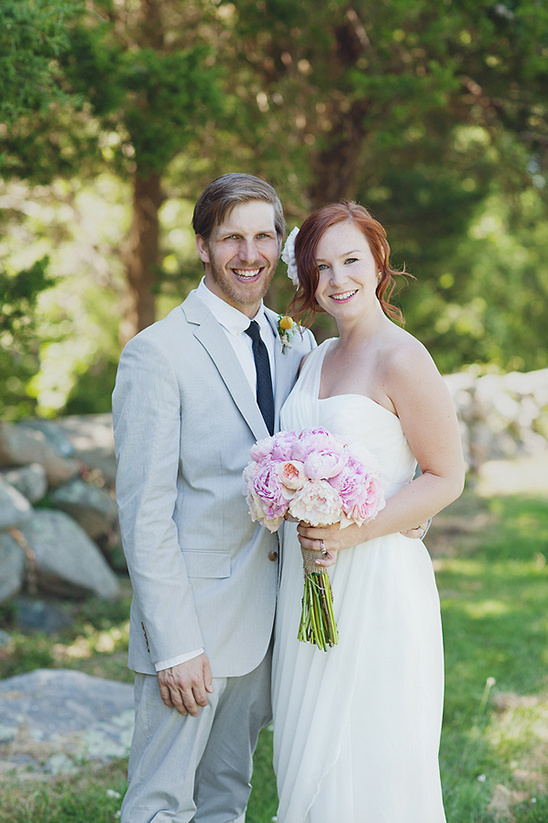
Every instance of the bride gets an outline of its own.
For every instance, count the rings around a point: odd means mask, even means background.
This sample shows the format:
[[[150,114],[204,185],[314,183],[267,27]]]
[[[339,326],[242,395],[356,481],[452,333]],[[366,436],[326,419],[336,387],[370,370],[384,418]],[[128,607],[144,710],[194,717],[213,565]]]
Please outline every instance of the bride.
[[[365,445],[380,464],[387,504],[374,520],[361,526],[315,528],[286,523],[284,529],[282,574],[277,613],[273,675],[274,759],[279,795],[278,823],[445,823],[438,762],[443,698],[443,652],[439,602],[431,561],[422,541],[403,536],[461,495],[464,471],[458,423],[444,382],[424,346],[392,320],[399,312],[388,300],[394,280],[384,228],[361,206],[348,202],[324,207],[308,217],[297,234],[289,274],[299,277],[294,306],[298,311],[326,311],[336,319],[339,337],[327,340],[305,358],[298,381],[282,412],[282,428],[297,430],[316,425]],[[326,651],[297,640],[303,585],[300,546],[318,551],[318,570],[329,567],[340,643]],[[414,480],[417,462],[422,473]]]

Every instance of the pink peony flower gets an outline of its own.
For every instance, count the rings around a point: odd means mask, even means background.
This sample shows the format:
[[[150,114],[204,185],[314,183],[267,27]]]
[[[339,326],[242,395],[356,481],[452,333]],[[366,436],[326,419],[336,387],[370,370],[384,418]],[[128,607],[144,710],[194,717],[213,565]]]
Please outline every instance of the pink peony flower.
[[[252,491],[248,491],[246,498],[249,507],[249,511],[252,521],[263,521],[266,516],[261,498]]]
[[[291,459],[293,447],[298,438],[297,434],[292,431],[282,431],[273,436],[274,441],[271,453],[272,459],[286,461]]]
[[[282,484],[286,489],[294,491],[301,488],[304,483],[306,478],[303,463],[295,460],[289,460],[279,465],[279,473]]]
[[[283,487],[279,475],[277,462],[272,460],[266,460],[257,466],[257,470],[253,474],[250,490],[261,499],[264,512],[267,518],[272,520],[284,514],[287,508],[287,501],[283,493]]]
[[[382,489],[376,473],[377,462],[361,444],[345,443],[321,427],[304,429],[299,435],[291,431],[284,431],[259,441],[249,450],[252,460],[244,471],[245,493],[251,518],[272,531],[277,529],[286,515],[294,519],[320,526],[340,522],[342,527],[352,522],[361,524],[373,518],[385,504]]]
[[[327,430],[318,427],[305,429],[297,436],[295,432],[285,431],[257,442],[250,451],[252,460],[244,471],[245,494],[252,520],[259,522],[273,533],[278,529],[284,518],[317,526],[326,526],[338,523],[340,529],[354,522],[360,525],[373,518],[385,504],[382,489],[376,476],[377,464],[367,451],[330,434]],[[323,650],[338,643],[338,634],[333,613],[331,591],[327,574],[306,571],[301,620],[298,640],[314,643]]]
[[[290,514],[298,520],[316,526],[324,526],[339,522],[341,514],[340,496],[330,483],[324,480],[307,480],[302,488],[298,490],[290,502],[289,507]]]
[[[251,459],[258,463],[270,457],[275,444],[273,435],[258,441],[251,447],[250,452]]]
[[[385,500],[376,477],[371,477],[368,486],[366,498],[363,502],[354,504],[345,511],[346,516],[354,522],[360,525],[372,519],[377,515],[379,511],[385,507]]]
[[[329,481],[339,495],[343,512],[350,520],[360,525],[368,520],[372,519],[385,504],[383,493],[376,476],[368,473],[361,464],[351,458],[340,474]]]
[[[312,480],[317,480],[322,479],[327,480],[339,474],[347,462],[347,458],[343,449],[340,447],[332,450],[328,448],[320,451],[313,451],[306,456],[304,463],[304,469],[307,477]]]
[[[339,441],[325,429],[321,427],[303,429],[295,442],[292,453],[292,458],[300,460],[304,462],[308,454],[314,451],[333,450],[334,451],[342,447]]]

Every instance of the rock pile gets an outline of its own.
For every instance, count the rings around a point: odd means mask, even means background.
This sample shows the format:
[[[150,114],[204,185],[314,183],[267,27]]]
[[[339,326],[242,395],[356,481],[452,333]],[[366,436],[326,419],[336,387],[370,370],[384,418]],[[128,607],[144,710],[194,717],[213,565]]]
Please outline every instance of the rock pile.
[[[108,561],[110,547],[119,543],[116,506],[113,492],[114,478],[113,446],[110,414],[90,418],[68,418],[63,422],[31,421],[15,424],[0,422],[0,586],[0,604],[14,597],[25,584],[30,592],[77,598],[90,593],[102,598],[114,598],[118,591],[117,576]]]

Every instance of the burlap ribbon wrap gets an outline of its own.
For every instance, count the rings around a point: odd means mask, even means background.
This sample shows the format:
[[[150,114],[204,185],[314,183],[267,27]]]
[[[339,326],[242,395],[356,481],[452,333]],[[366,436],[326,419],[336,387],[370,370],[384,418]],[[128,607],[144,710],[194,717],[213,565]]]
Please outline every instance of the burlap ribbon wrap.
[[[304,576],[314,573],[320,574],[325,570],[321,567],[317,566],[315,562],[321,556],[320,552],[310,549],[306,549],[301,546],[301,551],[303,559],[303,568]]]

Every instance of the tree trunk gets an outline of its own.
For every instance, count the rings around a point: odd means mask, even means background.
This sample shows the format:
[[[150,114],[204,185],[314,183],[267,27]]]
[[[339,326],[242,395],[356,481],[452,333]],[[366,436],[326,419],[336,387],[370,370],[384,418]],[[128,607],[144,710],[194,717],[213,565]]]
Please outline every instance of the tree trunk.
[[[138,172],[134,178],[133,213],[125,257],[128,289],[126,305],[120,331],[122,344],[155,320],[155,299],[153,288],[156,281],[156,271],[158,263],[159,245],[159,209],[164,200],[161,184],[161,174],[154,173],[143,179]]]
[[[308,191],[311,208],[316,209],[328,203],[355,199],[360,185],[367,132],[365,122],[371,104],[367,97],[360,97],[347,107],[349,100],[335,96],[327,108],[327,113],[331,123],[331,139],[328,146],[320,152],[313,162],[312,183]],[[348,9],[342,24],[335,29],[336,56],[335,65],[339,67],[338,74],[343,78],[362,56],[366,56],[371,48],[371,44],[357,14],[353,9]]]
[[[362,125],[364,115],[362,106],[355,106],[349,117],[337,118],[340,122],[339,132],[341,136],[339,140],[318,154],[313,161],[312,183],[307,190],[311,209],[314,210],[326,204],[355,199],[363,176],[362,165],[366,135]]]

